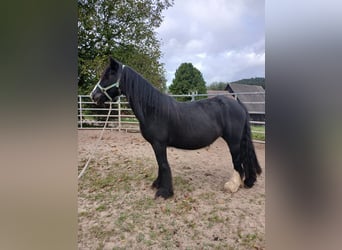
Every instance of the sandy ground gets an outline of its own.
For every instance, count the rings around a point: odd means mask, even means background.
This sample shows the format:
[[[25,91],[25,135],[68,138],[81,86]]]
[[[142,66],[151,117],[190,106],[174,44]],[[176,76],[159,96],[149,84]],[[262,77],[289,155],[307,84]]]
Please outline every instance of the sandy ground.
[[[153,151],[149,143],[144,140],[140,133],[130,133],[114,131],[106,131],[86,172],[79,182],[78,212],[79,220],[78,245],[79,249],[265,249],[265,170],[259,177],[253,188],[249,189],[240,188],[234,195],[224,191],[223,187],[233,173],[233,167],[228,147],[223,139],[218,139],[209,147],[198,150],[186,151],[168,147],[168,157],[173,176],[174,190],[175,196],[167,200],[160,198],[154,199],[155,191],[150,186],[157,175],[157,165]],[[79,173],[93,149],[101,130],[78,130],[79,146]],[[256,153],[263,171],[265,166],[265,144],[255,143]]]

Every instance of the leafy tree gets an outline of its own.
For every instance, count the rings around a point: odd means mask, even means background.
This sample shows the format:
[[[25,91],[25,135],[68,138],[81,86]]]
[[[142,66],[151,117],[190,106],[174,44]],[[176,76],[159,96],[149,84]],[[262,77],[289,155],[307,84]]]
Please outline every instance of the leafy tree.
[[[166,80],[164,76],[165,71],[163,65],[159,61],[161,56],[160,43],[156,36],[155,29],[160,26],[162,19],[162,11],[172,6],[174,0],[78,0],[78,79],[79,93],[88,94],[100,76],[100,74],[107,63],[108,57],[110,55],[122,62],[133,67],[154,85],[164,91],[166,87]]]
[[[169,92],[173,94],[187,94],[191,92],[196,92],[199,94],[207,94],[206,85],[201,72],[192,65],[192,63],[183,63],[177,68],[175,75],[175,79],[174,77],[173,82],[169,87]]]

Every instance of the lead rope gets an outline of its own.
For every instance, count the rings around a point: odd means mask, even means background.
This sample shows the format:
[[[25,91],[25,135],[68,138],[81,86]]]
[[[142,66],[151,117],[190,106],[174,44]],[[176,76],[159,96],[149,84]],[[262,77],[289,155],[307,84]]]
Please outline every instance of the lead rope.
[[[91,154],[88,160],[82,170],[78,176],[78,179],[80,179],[86,170],[95,152],[100,141],[101,140],[106,127],[110,116],[110,114],[112,110],[112,102],[110,102],[110,107],[109,111],[107,115],[107,119],[106,120],[103,128],[101,132],[100,136],[97,141]]]

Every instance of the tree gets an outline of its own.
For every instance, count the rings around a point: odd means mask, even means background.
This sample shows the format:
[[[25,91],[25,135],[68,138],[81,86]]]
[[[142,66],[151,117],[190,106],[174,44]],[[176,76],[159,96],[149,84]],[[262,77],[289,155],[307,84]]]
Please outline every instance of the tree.
[[[109,54],[123,63],[131,66],[139,72],[154,85],[163,91],[166,87],[166,83],[164,66],[159,61],[161,56],[160,43],[156,36],[155,29],[160,26],[162,19],[162,11],[172,6],[174,0],[78,0],[78,79],[79,93],[86,93],[88,94],[100,76],[101,72],[108,61]]]
[[[169,88],[169,92],[173,94],[187,94],[191,92],[196,92],[199,94],[207,94],[206,85],[201,72],[192,65],[192,63],[182,63],[178,68],[176,71],[175,76],[172,83]]]

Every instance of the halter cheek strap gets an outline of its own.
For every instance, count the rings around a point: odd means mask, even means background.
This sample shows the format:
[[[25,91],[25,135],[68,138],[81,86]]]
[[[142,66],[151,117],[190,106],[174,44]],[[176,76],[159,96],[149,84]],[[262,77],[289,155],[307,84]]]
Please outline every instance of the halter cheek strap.
[[[107,98],[111,101],[112,101],[112,99],[108,93],[106,92],[109,90],[114,87],[120,88],[119,87],[119,81],[118,81],[113,84],[106,87],[102,87],[100,84],[101,79],[96,85],[95,88],[98,87],[101,91],[102,93],[106,95]]]
[[[103,94],[105,94],[107,98],[111,101],[113,101],[109,94],[108,95],[107,91],[114,87],[118,88],[118,89],[121,94],[121,91],[119,87],[122,74],[123,70],[125,66],[126,65],[122,65],[122,68],[120,76],[118,80],[114,83],[106,87],[103,87],[100,85],[101,79],[99,81],[95,86],[91,93],[93,93],[97,87],[98,88],[99,88]]]

